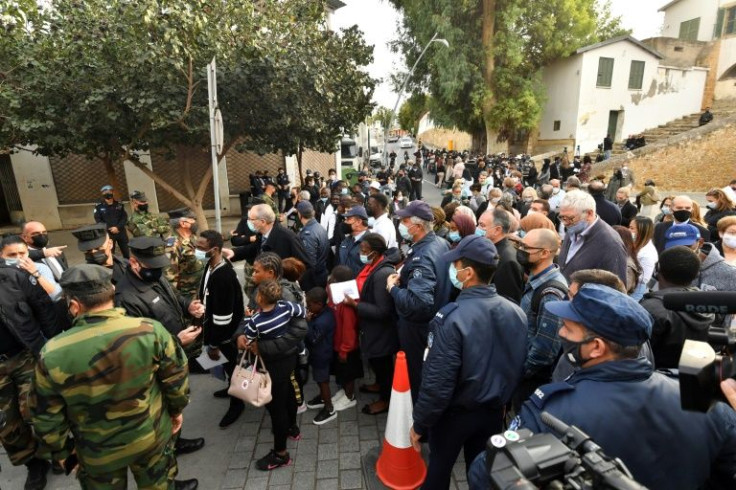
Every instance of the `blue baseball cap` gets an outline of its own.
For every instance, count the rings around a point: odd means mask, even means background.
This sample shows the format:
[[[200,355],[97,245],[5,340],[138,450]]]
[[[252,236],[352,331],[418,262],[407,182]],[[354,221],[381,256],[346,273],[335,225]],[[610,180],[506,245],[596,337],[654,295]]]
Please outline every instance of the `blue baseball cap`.
[[[585,328],[594,332],[603,338],[617,343],[623,346],[633,346],[640,345],[650,338],[652,330],[652,319],[649,313],[637,302],[628,296],[610,287],[596,284],[584,284],[571,301],[557,301],[545,303],[546,309],[551,313],[561,318],[583,324]]]
[[[426,202],[419,200],[413,200],[404,208],[396,211],[395,215],[402,219],[412,217],[416,217],[426,221],[434,222],[434,216],[430,206]]]
[[[470,235],[463,238],[454,249],[444,254],[443,258],[449,262],[453,262],[463,258],[467,258],[485,265],[496,265],[499,259],[495,245],[488,239],[484,237],[474,235]]]
[[[344,217],[352,217],[357,216],[364,220],[368,220],[368,216],[364,206],[357,205],[352,207],[345,213]]]
[[[690,224],[673,224],[665,233],[665,243],[664,250],[676,246],[685,246],[689,247],[691,246],[700,239],[700,233],[697,227]]]

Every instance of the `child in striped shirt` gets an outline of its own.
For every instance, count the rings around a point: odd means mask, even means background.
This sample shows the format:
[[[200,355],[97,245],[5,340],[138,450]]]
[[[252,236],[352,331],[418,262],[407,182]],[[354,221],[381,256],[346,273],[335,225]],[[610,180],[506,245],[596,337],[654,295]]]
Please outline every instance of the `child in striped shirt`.
[[[268,340],[282,337],[287,332],[287,326],[293,317],[306,318],[306,309],[300,304],[281,300],[282,292],[280,284],[274,280],[267,280],[260,283],[257,289],[256,302],[259,308],[255,314],[243,320],[245,337],[250,341],[259,339]]]

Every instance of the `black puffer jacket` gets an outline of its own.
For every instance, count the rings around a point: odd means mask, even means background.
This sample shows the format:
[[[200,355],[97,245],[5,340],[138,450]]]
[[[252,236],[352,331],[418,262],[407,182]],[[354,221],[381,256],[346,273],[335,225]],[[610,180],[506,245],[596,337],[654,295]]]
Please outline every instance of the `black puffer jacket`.
[[[708,341],[708,330],[714,320],[714,315],[693,312],[673,311],[667,310],[663,305],[663,296],[669,293],[687,291],[698,291],[698,288],[690,287],[686,288],[669,288],[646,294],[640,303],[654,318],[651,340],[651,345],[657,369],[668,368],[677,369],[680,356],[685,340]]]
[[[395,354],[399,347],[396,315],[393,298],[386,290],[387,279],[391,274],[395,273],[394,262],[390,257],[385,257],[370,274],[365,281],[356,310],[359,321],[361,351],[369,359]]]

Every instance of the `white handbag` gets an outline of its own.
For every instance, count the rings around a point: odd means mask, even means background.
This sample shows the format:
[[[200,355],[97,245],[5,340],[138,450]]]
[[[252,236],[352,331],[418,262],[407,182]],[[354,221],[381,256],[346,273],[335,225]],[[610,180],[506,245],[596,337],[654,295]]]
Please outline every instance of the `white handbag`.
[[[244,401],[254,406],[259,407],[264,406],[272,400],[272,396],[271,392],[272,384],[270,376],[266,370],[261,356],[257,356],[250,366],[246,364],[248,351],[243,354],[231,377],[228,394]]]

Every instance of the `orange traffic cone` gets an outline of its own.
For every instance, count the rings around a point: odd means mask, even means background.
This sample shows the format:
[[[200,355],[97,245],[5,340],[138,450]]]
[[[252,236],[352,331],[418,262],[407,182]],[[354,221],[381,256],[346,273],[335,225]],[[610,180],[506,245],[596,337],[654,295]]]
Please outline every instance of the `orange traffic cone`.
[[[421,454],[415,451],[411,444],[409,433],[413,424],[412,413],[412,402],[406,357],[404,352],[400,351],[397,355],[390,403],[384,441],[381,453],[376,464],[376,472],[378,477],[385,486],[397,490],[412,490],[417,488],[425,481],[427,470]]]

